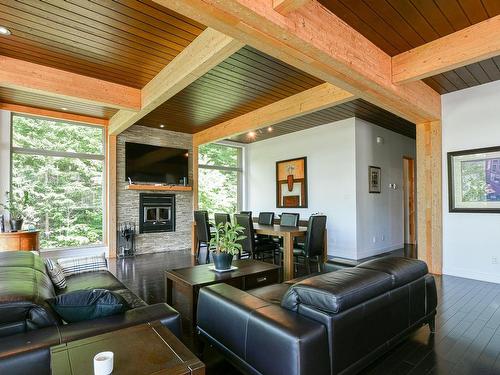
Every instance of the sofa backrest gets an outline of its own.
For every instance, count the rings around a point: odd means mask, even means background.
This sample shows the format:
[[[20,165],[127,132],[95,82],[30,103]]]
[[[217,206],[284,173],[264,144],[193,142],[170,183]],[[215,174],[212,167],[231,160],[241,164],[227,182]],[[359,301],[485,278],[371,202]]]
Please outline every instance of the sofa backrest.
[[[0,337],[58,324],[59,320],[44,300],[55,297],[54,286],[46,272],[44,262],[39,256],[32,253],[24,252],[8,252],[0,253]]]

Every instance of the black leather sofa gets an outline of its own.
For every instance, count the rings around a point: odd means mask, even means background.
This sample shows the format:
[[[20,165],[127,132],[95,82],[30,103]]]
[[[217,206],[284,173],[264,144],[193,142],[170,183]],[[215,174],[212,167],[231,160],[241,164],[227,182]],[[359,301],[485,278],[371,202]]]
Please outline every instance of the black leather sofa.
[[[218,284],[201,289],[198,302],[197,319],[197,329],[203,340],[218,348],[225,356],[245,373],[268,375],[311,375],[356,373],[398,343],[413,331],[428,323],[433,332],[437,301],[437,296],[434,278],[428,274],[426,263],[416,260],[397,257],[388,257],[365,262],[353,268],[348,268],[303,279],[265,287],[245,292],[225,284]]]
[[[44,262],[39,256],[29,252],[0,252],[0,374],[24,375],[29,374],[50,374],[50,347],[66,342],[147,322],[159,321],[180,338],[181,332],[181,322],[179,313],[164,303],[148,305],[128,289],[108,271],[89,272],[67,277],[67,287],[62,293],[78,290],[100,288],[111,290],[123,296],[130,308],[125,313],[104,318],[70,324],[64,324],[45,301],[61,292],[55,290],[45,268]]]

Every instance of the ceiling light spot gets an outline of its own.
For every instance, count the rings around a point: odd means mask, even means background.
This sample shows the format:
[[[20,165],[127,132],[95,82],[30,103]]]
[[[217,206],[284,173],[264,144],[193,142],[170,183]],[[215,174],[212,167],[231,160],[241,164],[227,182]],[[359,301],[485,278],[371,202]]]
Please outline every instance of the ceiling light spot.
[[[5,27],[4,26],[0,26],[0,35],[8,36],[11,35],[11,31]]]
[[[66,111],[69,109],[65,107],[62,107],[61,110]]]
[[[256,136],[256,132],[252,131],[250,131],[250,133],[249,131],[247,135],[248,137],[249,138],[254,139]]]
[[[270,125],[267,129],[268,132],[272,132],[273,131],[273,127],[271,126]]]
[[[164,124],[160,124],[160,128],[164,128],[166,126]]]

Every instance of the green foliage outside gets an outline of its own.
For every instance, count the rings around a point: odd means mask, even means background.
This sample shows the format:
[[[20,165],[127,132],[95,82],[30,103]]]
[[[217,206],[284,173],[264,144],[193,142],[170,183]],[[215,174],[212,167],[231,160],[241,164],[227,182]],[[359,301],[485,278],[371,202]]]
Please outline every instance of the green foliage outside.
[[[80,158],[61,156],[31,154],[14,150],[12,157],[12,190],[14,194],[27,193],[28,201],[23,211],[25,225],[33,225],[41,231],[41,248],[75,247],[101,243],[103,239],[103,209],[102,194],[104,161],[90,158]],[[98,157],[103,155],[103,131],[99,128],[26,117],[13,116],[13,147],[25,149],[90,154]]]
[[[485,163],[484,159],[479,161],[467,161],[461,163],[462,173],[462,194],[464,202],[482,202],[486,201],[487,194],[486,173]]]
[[[240,172],[237,169],[239,168],[240,148],[217,144],[208,144],[200,146],[199,153],[199,208],[208,211],[210,216],[217,212],[233,214],[238,211],[238,181]],[[206,169],[201,166],[204,165],[235,168],[237,170]]]

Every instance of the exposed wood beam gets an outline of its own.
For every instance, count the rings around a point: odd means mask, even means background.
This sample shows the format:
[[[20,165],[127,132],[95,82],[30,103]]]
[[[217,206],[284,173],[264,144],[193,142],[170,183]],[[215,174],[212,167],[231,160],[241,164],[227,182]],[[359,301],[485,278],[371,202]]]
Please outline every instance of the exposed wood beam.
[[[193,135],[193,142],[195,146],[219,140],[261,128],[273,125],[277,123],[333,106],[355,99],[354,95],[329,83],[325,83],[318,86],[253,111],[238,117],[211,127]]]
[[[141,109],[141,89],[134,88],[98,79],[69,72],[0,55],[0,87],[10,88],[71,100],[120,109],[137,110]]]
[[[273,6],[276,11],[284,15],[296,10],[313,0],[273,0]]]
[[[108,126],[108,120],[104,119],[81,115],[38,108],[20,105],[4,103],[0,103],[0,110],[5,110],[17,113],[25,114],[50,118],[52,119],[63,120],[74,122],[89,124],[104,126]]]
[[[495,56],[500,55],[500,14],[494,17],[461,30],[405,52],[393,57],[392,62],[393,78],[393,82],[400,84],[418,80],[439,74],[460,67],[487,59]]]
[[[434,121],[416,124],[417,172],[417,234],[418,258],[426,262],[431,273],[438,274],[442,274],[442,159],[441,144],[442,140],[441,125],[441,121]]]
[[[153,0],[157,3],[226,34],[308,73],[344,89],[368,101],[415,123],[432,120],[440,118],[440,95],[422,82],[414,82],[404,85],[396,85],[392,83],[392,58],[331,12],[316,1],[311,1],[295,11],[284,16],[274,10],[272,0]]]
[[[117,213],[116,209],[117,199],[116,181],[117,175],[117,150],[116,152],[117,139],[116,135],[110,135],[107,131],[106,154],[106,207],[105,211],[106,217],[106,221],[105,242],[108,248],[108,254],[109,258],[116,258],[117,254]]]
[[[213,29],[207,28],[150,81],[142,90],[142,106],[141,110],[137,112],[127,111],[120,111],[111,118],[109,130],[111,134],[119,134],[142,118],[163,103],[243,47],[244,44]]]

